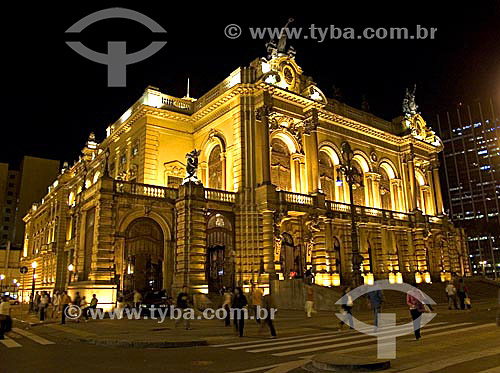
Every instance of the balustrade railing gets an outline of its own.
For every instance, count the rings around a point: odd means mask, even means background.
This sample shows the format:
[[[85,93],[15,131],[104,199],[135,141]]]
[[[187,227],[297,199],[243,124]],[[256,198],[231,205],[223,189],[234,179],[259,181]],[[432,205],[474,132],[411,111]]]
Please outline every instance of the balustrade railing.
[[[311,206],[314,205],[314,197],[309,195],[303,194],[284,191],[279,191],[280,199],[288,203],[303,205],[307,205]]]
[[[204,190],[205,194],[205,199],[215,201],[233,203],[236,201],[236,193],[231,192],[227,191],[214,189],[209,189],[207,188]]]
[[[385,219],[394,219],[399,220],[410,221],[411,215],[407,213],[399,212],[364,206],[355,205],[356,213],[360,216],[370,216],[377,217]],[[326,206],[327,210],[348,213],[350,213],[350,205],[346,203],[334,201],[326,200]]]
[[[116,192],[136,195],[149,197],[160,198],[165,198],[176,199],[178,193],[177,189],[151,185],[135,183],[123,181],[115,181],[114,186]]]

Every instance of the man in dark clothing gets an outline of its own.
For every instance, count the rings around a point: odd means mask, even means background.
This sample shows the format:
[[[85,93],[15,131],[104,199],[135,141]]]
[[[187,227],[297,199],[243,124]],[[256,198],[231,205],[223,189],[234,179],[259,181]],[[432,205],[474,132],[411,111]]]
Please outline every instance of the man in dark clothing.
[[[367,295],[368,301],[369,299],[371,309],[374,315],[374,325],[376,329],[378,326],[378,316],[381,310],[381,308],[383,301],[383,296],[382,292],[379,288],[375,286],[372,291],[370,291]]]
[[[260,326],[260,330],[262,330],[265,324],[266,325],[267,325],[269,329],[271,334],[271,338],[276,338],[276,331],[273,324],[274,310],[271,299],[271,297],[268,293],[268,295],[264,296],[262,309],[266,311],[266,317],[263,318],[261,323]]]
[[[467,290],[467,289],[462,278],[460,278],[458,284],[457,290],[457,294],[459,298],[459,301],[461,310],[465,310],[465,301]]]
[[[246,298],[242,291],[241,287],[236,287],[231,310],[232,315],[231,315],[234,321],[235,332],[239,334],[240,337],[243,337],[244,325],[244,320],[246,316],[246,311],[245,307],[246,307],[248,303]]]
[[[185,312],[189,307],[189,297],[188,290],[187,286],[183,286],[182,291],[178,294],[177,301],[177,306],[181,311],[181,317],[176,320],[175,324],[176,328],[181,321],[181,319],[184,319],[184,322],[186,330],[190,330],[190,322],[189,317],[185,317]]]

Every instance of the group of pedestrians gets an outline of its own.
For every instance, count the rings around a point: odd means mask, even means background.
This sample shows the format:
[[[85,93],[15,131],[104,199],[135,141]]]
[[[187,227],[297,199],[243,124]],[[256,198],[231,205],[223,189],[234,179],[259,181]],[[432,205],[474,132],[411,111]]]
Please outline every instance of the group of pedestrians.
[[[232,318],[235,334],[240,337],[244,337],[245,318],[248,318],[248,310],[250,309],[257,324],[259,324],[259,334],[263,332],[264,328],[268,328],[272,338],[276,338],[277,334],[271,317],[275,314],[272,312],[273,306],[270,295],[264,295],[262,289],[252,284],[250,297],[251,303],[250,305],[241,287],[235,287],[234,293],[225,287],[222,289],[223,301],[222,307],[226,310],[225,326],[230,326],[230,321]]]
[[[457,304],[457,297],[459,302],[460,308],[462,310],[470,309],[472,307],[468,289],[464,283],[463,279],[459,278],[457,287],[452,281],[449,281],[445,289],[446,294],[448,298],[448,309],[451,310],[453,305],[454,310],[458,310],[459,308]]]
[[[78,323],[83,316],[87,322],[89,318],[90,309],[96,309],[99,301],[94,293],[89,303],[84,296],[80,296],[80,292],[76,292],[73,300],[66,291],[61,292],[55,291],[51,298],[49,293],[45,291],[40,292],[42,293],[36,292],[33,298],[33,304],[32,308],[34,312],[38,313],[40,321],[44,321],[48,318],[50,313],[50,318],[55,319],[61,316],[61,324],[66,324],[67,310],[70,305],[75,305],[79,307],[81,311],[80,317],[79,317],[74,320]],[[52,311],[49,313],[49,308]]]

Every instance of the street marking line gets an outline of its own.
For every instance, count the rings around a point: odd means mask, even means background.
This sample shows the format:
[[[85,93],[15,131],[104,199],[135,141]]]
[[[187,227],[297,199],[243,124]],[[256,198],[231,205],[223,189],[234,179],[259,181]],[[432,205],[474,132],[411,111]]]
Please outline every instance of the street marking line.
[[[267,369],[271,369],[279,366],[283,364],[275,364],[273,365],[265,366],[249,369],[245,370],[228,372],[229,373],[248,373],[262,371]]]
[[[44,338],[27,331],[17,328],[12,328],[12,331],[18,334],[34,341],[42,345],[48,345],[55,344],[55,343]]]
[[[314,336],[315,339],[318,336],[322,336],[326,337],[340,334],[344,334],[350,330],[345,331],[336,331],[317,333],[312,333],[300,335],[299,336],[281,337],[275,340],[271,340],[267,338],[263,339],[244,342],[225,343],[223,344],[212,345],[209,347],[229,347],[244,346],[251,347],[247,345],[257,344],[256,345],[273,343],[277,341],[289,341],[297,339],[302,339],[305,337]],[[445,324],[448,322],[440,322],[438,323],[427,324],[430,326],[435,326]],[[371,331],[374,329],[371,327],[369,328],[363,328],[358,331]],[[389,329],[401,327],[406,324],[400,324],[393,327],[387,329]]]
[[[351,342],[347,342],[338,344],[334,344],[326,346],[320,346],[313,348],[292,351],[273,354],[271,355],[275,356],[288,356],[303,353],[311,352],[315,352],[321,350],[325,350],[334,349],[340,347],[348,346],[356,344],[377,342],[375,338],[375,340],[371,339],[376,337],[366,336],[371,338],[368,341],[366,337],[365,340],[359,340]],[[457,328],[456,327],[465,325],[469,325],[472,323],[463,323],[459,324],[449,325],[435,328],[427,328],[428,331],[432,330],[436,330],[445,329],[451,327]],[[449,334],[466,330],[467,329],[455,330],[448,332],[444,332]],[[377,346],[372,344],[368,346],[362,346],[368,349]],[[262,350],[247,351],[250,352],[260,352],[264,350]],[[272,349],[266,349],[263,351],[274,350]],[[296,347],[292,345],[288,347],[290,348]],[[282,347],[276,349],[287,349]],[[336,342],[333,339],[332,342]],[[308,345],[307,343],[302,345]],[[444,334],[442,333],[436,333],[439,334]]]
[[[77,335],[83,337],[92,337],[97,335],[97,334],[84,331],[72,328],[70,326],[66,326],[55,324],[47,324],[45,326],[58,330]]]
[[[410,373],[422,373],[444,369],[452,366],[458,364],[465,363],[469,361],[496,355],[500,353],[500,347],[495,347],[481,351],[464,354],[456,357],[438,361],[433,363],[426,364],[425,367],[418,367],[403,371],[405,372]],[[495,323],[488,324],[482,325],[482,327],[489,326],[496,326]],[[496,367],[495,370],[500,368]],[[472,327],[467,329],[473,329]]]
[[[21,345],[15,341],[5,336],[5,339],[1,340],[0,339],[0,343],[1,343],[8,348],[15,348],[22,347],[22,345]]]
[[[286,344],[290,343],[289,339],[284,341],[281,337],[280,339],[270,340],[264,341],[266,342],[261,341],[257,344],[235,347],[231,347],[228,349],[235,350],[239,350],[247,348],[260,347],[272,346]],[[331,334],[318,337],[307,338],[308,343],[305,345],[315,344],[319,344],[323,343],[322,339],[329,338],[334,335],[342,334],[341,330],[339,332],[331,333]],[[409,328],[409,326],[405,324],[401,325],[397,325],[396,327],[392,327],[385,329],[389,332],[394,332],[404,330],[405,328]],[[338,339],[335,340],[342,340],[346,338],[351,338],[365,336],[362,334],[356,334],[349,337]],[[445,322],[441,322],[439,323],[433,323],[432,326],[436,326],[445,324],[449,324]],[[373,328],[366,328],[364,329],[360,329],[360,331],[373,331]],[[319,341],[317,342],[310,343],[310,341]],[[306,337],[307,336],[303,336],[299,338]]]

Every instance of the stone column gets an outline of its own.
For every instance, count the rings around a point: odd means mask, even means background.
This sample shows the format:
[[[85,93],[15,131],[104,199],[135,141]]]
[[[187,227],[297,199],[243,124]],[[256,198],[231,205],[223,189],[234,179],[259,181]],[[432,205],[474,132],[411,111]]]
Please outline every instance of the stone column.
[[[416,209],[417,209],[417,194],[416,179],[415,174],[414,157],[413,153],[409,153],[408,165],[410,189],[411,212],[412,211]]]
[[[298,154],[292,154],[291,156],[292,172],[292,179],[293,185],[292,191],[296,192],[297,193],[301,193],[302,191],[301,184],[301,180],[300,173],[301,175],[300,155]]]
[[[273,211],[266,210],[262,212],[263,220],[263,253],[264,271],[269,274],[269,276],[271,279],[275,277],[274,257],[274,220]]]
[[[313,233],[313,237],[314,245],[312,255],[312,262],[313,268],[315,268],[317,273],[322,273],[326,272],[326,253],[325,230],[325,224],[323,220],[324,219],[320,219],[318,224],[319,230]]]
[[[226,184],[227,186],[226,179],[226,156],[225,152],[221,152],[220,154],[220,158],[222,165],[221,186],[223,190],[227,190]]]
[[[270,150],[269,127],[269,114],[271,111],[271,106],[265,105],[257,110],[257,132],[262,142],[261,152],[262,160],[262,184],[271,184],[270,159]]]
[[[309,113],[307,113],[308,117],[306,120],[304,136],[304,142],[305,151],[307,176],[308,192],[311,193],[317,193],[319,188],[319,165],[318,161],[319,157],[318,152],[317,125],[318,127],[318,113],[316,109],[314,109]]]
[[[179,187],[179,197],[175,206],[177,214],[176,226],[177,230],[177,245],[175,254],[176,268],[173,283],[174,290],[179,291],[184,284],[189,287],[193,292],[202,292],[207,291],[208,285],[205,272],[206,254],[206,217],[205,212],[206,206],[206,202],[204,198],[204,189],[202,185],[189,182]]]
[[[381,175],[379,174],[374,173],[371,175],[372,179],[372,187],[373,203],[373,207],[379,208],[383,207],[381,205],[380,184]]]
[[[439,175],[439,164],[438,160],[435,160],[432,165],[433,180],[434,190],[436,202],[436,214],[439,215],[443,215],[444,211],[443,210],[443,202],[442,193]],[[429,183],[430,181],[432,179],[429,179]]]
[[[432,166],[429,165],[427,169],[427,179],[429,188],[428,189],[428,204],[430,209],[427,212],[428,215],[437,215],[436,210],[437,212],[435,195],[434,188],[433,177]]]

